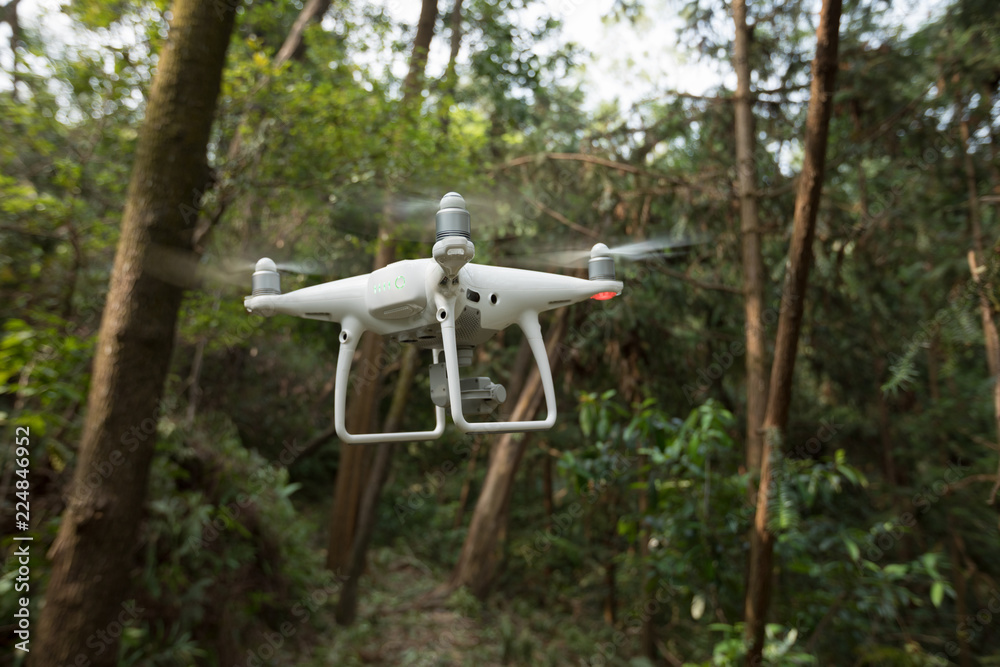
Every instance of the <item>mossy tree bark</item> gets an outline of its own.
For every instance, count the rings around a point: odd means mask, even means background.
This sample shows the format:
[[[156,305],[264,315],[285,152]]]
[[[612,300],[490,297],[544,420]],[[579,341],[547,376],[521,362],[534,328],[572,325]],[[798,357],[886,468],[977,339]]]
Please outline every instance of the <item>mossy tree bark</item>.
[[[112,628],[138,611],[127,604],[133,555],[156,438],[155,424],[173,346],[177,316],[182,296],[182,288],[159,278],[160,250],[190,252],[199,196],[208,180],[207,148],[238,0],[224,3],[175,0],[167,40],[160,54],[139,139],[122,221],[122,228],[98,340],[83,432],[66,510],[50,554],[53,567],[30,664],[41,667],[76,663],[81,654],[95,666],[117,665],[118,634]]]

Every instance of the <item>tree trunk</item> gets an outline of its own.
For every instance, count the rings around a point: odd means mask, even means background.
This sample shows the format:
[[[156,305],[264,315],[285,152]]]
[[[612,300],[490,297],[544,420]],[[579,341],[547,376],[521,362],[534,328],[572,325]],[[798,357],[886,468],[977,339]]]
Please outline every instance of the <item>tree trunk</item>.
[[[403,96],[402,107],[407,108],[416,104],[420,97],[423,87],[423,81],[429,49],[433,37],[438,13],[437,0],[422,0],[421,8],[407,75],[403,83]]]
[[[133,552],[156,438],[149,425],[155,426],[164,383],[169,365],[182,289],[155,277],[154,245],[190,252],[193,232],[183,213],[204,187],[209,174],[206,153],[228,45],[235,21],[236,2],[225,6],[194,0],[175,0],[168,37],[160,54],[139,139],[122,222],[122,229],[96,349],[88,407],[67,508],[51,551],[52,573],[40,619],[36,647],[30,659],[37,666],[75,664],[81,654],[98,666],[117,664],[117,639],[92,652],[87,638],[106,628],[128,609]],[[85,489],[85,481],[95,470],[111,465],[117,468],[98,488]]]
[[[450,591],[466,585],[478,598],[485,598],[493,583],[500,556],[499,534],[503,532],[506,515],[504,510],[525,445],[527,438],[514,439],[511,434],[504,434],[496,444],[488,471],[474,511],[463,547],[449,583],[445,588]],[[532,418],[531,408],[536,393],[541,391],[541,382],[537,367],[532,370],[519,396],[510,420],[518,421]],[[554,355],[566,330],[567,309],[561,309],[557,315],[546,346],[554,373],[559,363],[559,357]]]
[[[980,288],[979,303],[989,375],[992,379],[992,393],[998,441],[1000,441],[1000,339],[993,316],[992,307],[986,295],[989,290],[982,282],[979,273],[979,267],[983,267],[985,250],[978,199],[978,192],[974,161],[969,151],[970,133],[968,122],[962,114],[961,106],[956,104],[956,113],[960,119],[961,148],[969,201],[969,216],[972,228],[973,250],[967,255],[973,278]],[[993,505],[1000,484],[1000,467],[998,467],[996,482],[990,491],[986,501]]]
[[[750,83],[751,73],[749,62],[749,31],[746,19],[747,12],[745,0],[734,0],[733,11],[736,32],[734,50],[735,67],[738,80],[735,103],[735,125],[737,168],[740,204],[746,349],[745,359],[747,403],[746,444],[746,469],[752,474],[759,472],[763,442],[762,427],[767,404],[766,333],[763,320],[764,276],[754,162],[755,142]]]
[[[640,557],[640,565],[642,588],[646,597],[651,593],[648,586],[655,576],[652,564],[648,559],[649,551],[650,531],[643,520],[649,508],[649,475],[645,471],[648,464],[648,455],[642,454],[637,457],[636,467],[638,471],[639,483],[637,510],[640,520],[637,546]],[[643,614],[640,635],[640,654],[657,664],[655,614]]]
[[[546,452],[544,452],[542,469],[543,505],[544,512],[546,516],[545,520],[547,527],[551,527],[551,521],[554,510],[553,483],[552,476],[552,457]]]
[[[367,446],[341,444],[340,457],[335,485],[334,500],[330,515],[326,567],[334,572],[348,567],[363,490],[363,484],[372,455],[372,448]],[[346,419],[348,430],[353,433],[370,433],[377,418],[377,404],[381,381],[381,368],[375,365],[383,351],[383,338],[369,331],[363,337],[360,356],[362,373],[355,376],[358,383],[349,400],[351,407],[347,413]],[[392,261],[394,254],[394,245],[390,243],[379,243],[374,262],[373,271],[386,266]]]
[[[959,628],[965,620],[969,618],[966,591],[966,582],[958,551],[958,539],[953,526],[949,526],[949,555],[955,592],[956,605],[954,621]],[[959,661],[961,667],[971,667],[970,654],[968,643],[969,636],[967,630],[956,633],[959,645]]]
[[[469,497],[478,459],[478,455],[481,448],[481,436],[477,436],[474,440],[471,446],[471,452],[469,460],[467,464],[466,475],[461,488],[458,504],[453,524],[453,528],[459,528],[462,524],[464,517],[465,510]]]
[[[312,22],[320,22],[331,5],[331,0],[308,0],[293,24],[285,40],[273,60],[274,67],[278,67],[291,59],[301,59],[305,51],[304,33],[306,28]]]
[[[335,571],[348,566],[354,538],[357,516],[361,501],[361,480],[366,479],[367,462],[371,449],[365,446],[341,445],[341,460],[336,479],[334,503],[331,512],[326,567]],[[403,86],[404,92],[400,105],[401,116],[408,117],[419,108],[424,70],[437,16],[437,0],[423,0],[417,33],[412,51],[409,70]],[[365,380],[351,400],[357,410],[348,411],[348,430],[358,433],[370,432],[380,384],[381,369],[376,367],[373,380]],[[389,238],[393,222],[388,208],[378,234],[378,248],[373,266],[373,271],[386,266],[395,259],[395,244],[384,240]],[[371,363],[378,358],[382,350],[382,338],[370,333],[364,337],[361,346],[361,360]],[[397,134],[396,153],[403,149]],[[391,193],[391,183],[387,190]]]
[[[378,446],[362,497],[357,520],[358,529],[351,548],[346,580],[340,594],[335,614],[338,625],[350,625],[356,617],[358,590],[358,584],[363,571],[367,552],[375,526],[377,503],[389,472],[393,447],[393,443],[383,443]],[[406,407],[418,361],[418,348],[410,346],[405,352],[390,409],[383,427],[384,432],[397,431]]]
[[[829,123],[833,105],[834,84],[838,60],[839,26],[842,0],[823,0],[817,36],[817,50],[812,65],[811,94],[807,117],[804,161],[795,202],[792,236],[771,374],[768,400],[764,423],[765,445],[762,451],[760,481],[757,495],[744,614],[746,635],[751,644],[745,660],[748,666],[761,664],[766,618],[771,595],[773,536],[768,529],[768,491],[771,483],[770,450],[781,443],[781,435],[787,426],[791,397],[791,387],[809,271],[812,260],[812,244],[824,173]]]
[[[604,566],[604,575],[606,591],[606,596],[604,602],[603,612],[604,620],[606,624],[613,627],[616,622],[617,614],[617,603],[616,580],[615,576],[616,572],[615,560],[611,557]]]
[[[8,23],[11,29],[9,44],[12,53],[11,74],[12,89],[11,90],[11,97],[14,102],[19,102],[18,85],[20,81],[19,70],[19,57],[18,48],[21,44],[22,40],[20,23],[18,15],[18,7],[20,0],[10,0],[7,4],[0,8],[0,23]]]
[[[462,10],[463,0],[455,0],[450,17],[450,54],[441,89],[441,107],[439,111],[439,115],[443,140],[447,140],[450,123],[450,109],[457,83],[457,76],[456,65],[462,38]]]

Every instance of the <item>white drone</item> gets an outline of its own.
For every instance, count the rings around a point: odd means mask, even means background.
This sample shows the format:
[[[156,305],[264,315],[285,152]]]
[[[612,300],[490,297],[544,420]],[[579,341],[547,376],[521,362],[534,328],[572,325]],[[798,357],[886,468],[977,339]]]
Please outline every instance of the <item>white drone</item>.
[[[450,193],[442,197],[436,217],[436,239],[431,258],[399,261],[368,274],[342,279],[282,294],[276,264],[266,257],[257,261],[252,280],[252,295],[244,298],[246,310],[268,316],[279,313],[342,324],[336,373],[334,422],[339,439],[348,444],[367,444],[437,439],[444,433],[446,407],[459,430],[466,433],[520,432],[550,429],[557,417],[553,380],[538,318],[539,313],[586,300],[606,300],[620,294],[624,284],[616,279],[612,252],[600,242],[590,251],[589,280],[550,273],[469,263],[476,254],[471,238],[471,218],[462,195]],[[346,399],[354,353],[362,334],[369,331],[432,350],[433,362],[430,368],[431,399],[435,405],[436,427],[428,431],[364,434],[350,434],[345,426]],[[465,415],[488,415],[507,399],[504,388],[485,377],[461,378],[459,368],[471,365],[474,348],[515,322],[522,329],[536,360],[544,392],[547,412],[545,420],[469,422]]]

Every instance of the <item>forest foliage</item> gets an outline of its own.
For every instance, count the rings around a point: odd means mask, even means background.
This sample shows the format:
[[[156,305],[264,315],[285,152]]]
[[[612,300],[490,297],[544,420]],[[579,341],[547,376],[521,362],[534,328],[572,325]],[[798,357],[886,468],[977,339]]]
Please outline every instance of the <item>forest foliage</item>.
[[[439,5],[435,41],[461,40],[453,71],[428,71],[419,110],[400,114],[405,60],[415,31],[376,4],[334,0],[288,61],[274,61],[304,2],[276,0],[240,6],[209,149],[211,184],[181,204],[205,229],[196,258],[171,277],[186,289],[160,415],[132,431],[134,441],[156,443],[140,534],[130,546],[134,595],[120,640],[88,647],[118,651],[120,664],[438,664],[737,665],[745,659],[744,599],[757,487],[745,457],[745,328],[762,326],[772,344],[780,312],[815,42],[816,2],[751,2],[755,169],[765,282],[762,321],[744,321],[732,90],[721,83],[701,96],[668,89],[630,108],[589,105],[579,81],[586,73],[584,47],[565,42],[547,4],[536,0],[464,0],[456,35],[451,2]],[[774,580],[763,661],[777,665],[1000,665],[1000,505],[995,500],[1000,448],[982,312],[1000,312],[1000,160],[1000,13],[990,0],[956,0],[923,21],[899,25],[904,3],[852,0],[844,3],[836,90],[788,426],[772,453],[768,529],[775,539]],[[359,620],[350,628],[336,626],[331,615],[345,576],[324,569],[331,495],[344,445],[329,436],[338,327],[310,320],[248,316],[243,307],[253,260],[267,255],[303,270],[282,275],[284,291],[370,271],[382,228],[396,238],[396,259],[428,257],[437,199],[452,190],[469,201],[478,262],[527,266],[538,253],[643,238],[681,238],[703,241],[617,268],[626,290],[618,299],[571,306],[553,356],[561,414],[555,429],[525,438],[507,503],[498,568],[486,601],[460,590],[420,607],[457,561],[496,443],[449,429],[439,441],[398,446],[379,501]],[[169,3],[79,1],[63,6],[81,39],[61,49],[34,26],[18,26],[0,105],[0,430],[9,443],[17,426],[31,428],[32,591],[45,591],[47,554],[71,495],[115,479],[113,460],[74,477],[98,333],[149,85],[169,26]],[[692,57],[731,71],[733,25],[728,2],[666,2],[685,22],[673,39]],[[513,328],[476,350],[476,372],[516,386],[526,375],[521,332]],[[431,428],[428,376],[420,359],[401,429]],[[13,550],[13,450],[4,445],[0,487],[3,549]],[[385,347],[376,404],[385,416],[404,363],[400,347]],[[466,639],[422,638],[418,627],[437,612],[455,619],[449,631]],[[0,618],[10,619],[18,603],[12,568],[0,580]],[[653,2],[616,2],[609,21],[641,21]],[[970,273],[969,252],[979,249],[977,274]],[[31,593],[35,618],[44,596]]]

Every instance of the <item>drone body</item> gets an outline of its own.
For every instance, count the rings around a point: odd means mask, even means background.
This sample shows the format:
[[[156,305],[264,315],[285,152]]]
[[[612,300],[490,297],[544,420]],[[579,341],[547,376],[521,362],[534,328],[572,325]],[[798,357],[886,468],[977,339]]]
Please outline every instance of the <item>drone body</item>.
[[[248,311],[266,315],[281,314],[340,323],[342,327],[335,385],[335,426],[339,439],[348,444],[366,444],[437,439],[444,431],[446,406],[461,432],[514,432],[549,429],[555,422],[556,408],[554,386],[539,322],[539,313],[592,298],[603,301],[621,293],[624,284],[614,279],[614,261],[604,244],[595,245],[590,257],[590,280],[528,270],[471,264],[475,251],[470,236],[470,217],[461,196],[452,192],[443,198],[437,216],[437,238],[431,258],[399,261],[370,273],[281,294],[279,277],[274,262],[266,258],[257,261],[252,293],[244,302]],[[426,431],[377,434],[350,434],[346,428],[346,397],[355,348],[365,330],[433,351],[430,373],[432,399],[435,404],[436,428]],[[460,367],[471,365],[473,348],[515,322],[522,328],[538,367],[548,410],[545,420],[513,422],[469,422],[466,414],[489,414],[507,398],[504,389],[487,378],[460,378]]]

